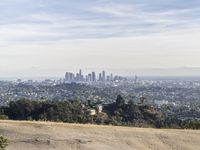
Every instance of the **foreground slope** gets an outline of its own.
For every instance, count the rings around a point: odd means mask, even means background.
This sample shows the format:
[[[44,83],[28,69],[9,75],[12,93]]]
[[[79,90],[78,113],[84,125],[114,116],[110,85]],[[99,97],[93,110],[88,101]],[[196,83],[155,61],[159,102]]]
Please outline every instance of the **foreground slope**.
[[[157,150],[168,150],[172,149],[177,150],[195,150],[200,149],[200,131],[190,130],[176,130],[160,129],[136,128],[120,127],[106,126],[84,125],[79,125],[58,123],[38,122],[30,122],[8,121],[0,121],[0,134],[6,136],[9,140],[9,145],[7,150],[80,150],[107,150],[105,149],[112,150]]]

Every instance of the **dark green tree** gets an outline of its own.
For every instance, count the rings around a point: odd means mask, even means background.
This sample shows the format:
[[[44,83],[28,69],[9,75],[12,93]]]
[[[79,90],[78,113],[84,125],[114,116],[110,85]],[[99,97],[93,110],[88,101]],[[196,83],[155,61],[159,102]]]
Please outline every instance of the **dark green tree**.
[[[116,104],[118,107],[122,107],[125,103],[125,102],[124,98],[120,95],[118,95],[116,100]]]

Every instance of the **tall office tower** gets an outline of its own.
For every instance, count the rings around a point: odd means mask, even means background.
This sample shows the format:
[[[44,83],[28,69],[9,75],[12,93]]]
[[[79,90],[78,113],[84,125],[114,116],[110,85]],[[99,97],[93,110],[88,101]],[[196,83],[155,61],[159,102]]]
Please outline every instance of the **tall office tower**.
[[[137,75],[135,75],[135,79],[134,80],[135,84],[137,84],[137,79],[138,79]]]
[[[70,73],[70,81],[74,81],[74,74],[72,73]]]
[[[92,72],[92,82],[95,82],[96,80],[96,76],[95,72]]]
[[[82,77],[83,79],[82,74],[82,70],[80,68],[79,73],[79,81],[82,81]]]
[[[110,81],[113,81],[113,74],[111,73],[110,77]]]
[[[106,81],[110,81],[110,76],[108,74],[106,77]]]
[[[102,71],[102,80],[105,81],[106,80],[106,76],[105,71]]]
[[[100,72],[99,75],[99,81],[102,81],[102,76]]]
[[[80,68],[79,73],[80,77],[82,74],[82,70]]]
[[[65,80],[68,81],[69,81],[69,72],[66,72],[65,75]]]
[[[76,81],[79,81],[80,79],[79,73],[76,73]]]
[[[69,81],[72,81],[72,78],[73,74],[71,73],[69,73]]]
[[[73,81],[74,79],[74,74],[69,72],[66,72],[65,76],[65,80],[68,81]]]
[[[92,81],[92,74],[88,74],[88,80],[89,82]]]

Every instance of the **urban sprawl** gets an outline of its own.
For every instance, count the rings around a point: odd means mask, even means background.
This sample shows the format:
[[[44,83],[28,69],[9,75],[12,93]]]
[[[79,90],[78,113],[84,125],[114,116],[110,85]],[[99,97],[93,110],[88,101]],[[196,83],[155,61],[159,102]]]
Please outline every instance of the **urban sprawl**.
[[[175,115],[182,119],[189,118],[199,118],[200,114],[200,80],[196,79],[188,79],[178,80],[147,78],[135,76],[131,78],[123,77],[118,75],[114,75],[111,73],[107,76],[105,71],[103,71],[97,75],[97,73],[93,72],[84,76],[81,69],[77,74],[67,72],[63,78],[55,80],[56,79],[48,79],[40,81],[34,80],[26,80],[20,79],[13,81],[0,81],[0,105],[4,106],[8,105],[12,101],[16,101],[24,98],[32,100],[49,100],[54,101],[75,100],[79,100],[84,102],[89,101],[94,102],[98,104],[108,104],[114,102],[116,99],[117,95],[122,95],[126,102],[133,100],[136,104],[141,102],[141,98],[144,104],[154,106],[156,107],[168,115]]]

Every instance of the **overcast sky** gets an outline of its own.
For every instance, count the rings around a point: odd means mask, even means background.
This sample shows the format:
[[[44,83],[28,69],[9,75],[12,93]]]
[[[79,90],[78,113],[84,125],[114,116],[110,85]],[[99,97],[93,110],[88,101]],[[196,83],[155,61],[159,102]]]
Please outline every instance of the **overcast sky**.
[[[74,71],[80,68],[87,70],[99,70],[104,69],[110,71],[120,72],[120,69],[128,74],[140,70],[160,68],[178,68],[183,67],[200,68],[200,0],[0,0],[0,68],[1,76],[55,76],[64,74],[65,71]]]

